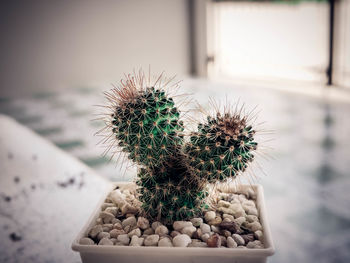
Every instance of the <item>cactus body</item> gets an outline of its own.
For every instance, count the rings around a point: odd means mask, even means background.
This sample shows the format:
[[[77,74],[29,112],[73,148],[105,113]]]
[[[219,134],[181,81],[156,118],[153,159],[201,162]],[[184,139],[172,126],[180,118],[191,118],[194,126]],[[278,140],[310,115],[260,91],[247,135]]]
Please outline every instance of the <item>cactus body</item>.
[[[201,178],[207,179],[210,184],[218,180],[223,181],[229,178],[235,178],[238,174],[246,169],[248,165],[254,158],[253,151],[257,149],[257,144],[254,140],[253,136],[255,132],[252,127],[247,125],[247,121],[245,117],[242,118],[239,114],[234,114],[226,113],[223,117],[218,113],[215,118],[208,116],[206,123],[198,125],[198,132],[191,133],[190,142],[186,146],[186,151],[191,160],[191,164],[197,171]]]
[[[159,167],[165,158],[183,144],[183,137],[180,133],[184,130],[182,121],[179,121],[180,113],[174,105],[172,98],[168,98],[162,90],[151,87],[143,90],[139,90],[136,95],[132,100],[123,102],[115,107],[115,111],[112,116],[113,132],[123,151],[128,153],[128,157],[137,163],[150,167]]]

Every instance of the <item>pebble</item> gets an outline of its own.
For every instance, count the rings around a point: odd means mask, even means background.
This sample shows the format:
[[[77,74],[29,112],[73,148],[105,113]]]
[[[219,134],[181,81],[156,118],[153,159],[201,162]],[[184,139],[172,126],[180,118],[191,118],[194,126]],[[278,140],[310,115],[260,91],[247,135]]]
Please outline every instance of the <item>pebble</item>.
[[[133,236],[132,237],[130,242],[130,246],[142,246],[144,242],[144,238],[141,238],[135,235]]]
[[[209,233],[206,233],[202,235],[201,238],[205,243],[208,239],[209,239],[210,235]]]
[[[256,221],[251,223],[246,224],[246,227],[252,231],[254,232],[260,230],[262,230],[262,227],[260,223]]]
[[[93,238],[94,238],[101,232],[103,232],[103,228],[102,225],[94,225],[96,226],[92,227],[89,233],[89,236]]]
[[[189,226],[193,226],[191,222],[187,221],[176,221],[173,223],[173,227],[175,231],[180,231],[184,228]]]
[[[185,234],[189,236],[190,237],[194,236],[193,235],[196,231],[197,230],[196,227],[192,226],[188,226],[184,228],[181,230],[182,235],[183,234]]]
[[[258,217],[254,215],[247,215],[246,218],[247,221],[251,223],[253,222],[258,221]]]
[[[231,236],[232,234],[230,231],[226,230],[222,230],[222,233],[226,238]]]
[[[126,202],[125,199],[125,195],[121,193],[122,192],[118,189],[113,191],[112,191],[109,196],[109,197],[112,201],[114,203],[119,207],[122,207],[125,203]]]
[[[230,236],[231,237],[227,237],[227,247],[232,248],[236,248],[238,246],[234,239]]]
[[[108,232],[113,228],[113,224],[104,224],[102,225],[103,229],[104,232]]]
[[[254,234],[255,238],[256,238],[261,241],[263,238],[263,232],[260,230],[257,231],[256,230]]]
[[[160,236],[164,236],[168,234],[169,232],[168,228],[167,227],[163,225],[159,225],[155,230],[155,234],[158,234]]]
[[[97,235],[97,239],[100,240],[104,238],[108,238],[109,240],[110,236],[110,233],[106,232],[101,232]]]
[[[151,235],[150,235],[145,238],[144,242],[145,246],[157,246],[159,239],[159,235],[155,234]]]
[[[215,219],[216,215],[217,214],[213,211],[209,211],[205,213],[205,221],[208,222]]]
[[[116,207],[109,207],[105,209],[104,212],[106,212],[110,213],[114,215],[114,218],[116,216],[118,212],[118,208]]]
[[[136,219],[133,215],[132,217],[129,217],[122,221],[122,225],[124,229],[127,226],[132,226],[130,227],[136,226]]]
[[[233,221],[234,222],[221,222],[219,226],[220,226],[220,229],[224,229],[229,231],[233,233],[235,233],[240,229],[238,225]]]
[[[169,237],[163,237],[163,238],[159,240],[158,245],[160,247],[173,247],[172,241],[171,241]]]
[[[150,235],[154,234],[154,230],[151,228],[146,228],[148,229],[144,230],[143,234],[146,235]]]
[[[155,222],[153,222],[152,225],[152,229],[155,231],[157,227],[163,225],[163,224],[157,221]]]
[[[113,241],[112,241],[108,238],[103,238],[99,241],[98,245],[106,245],[113,246],[114,245]]]
[[[101,224],[102,226],[103,222],[102,217],[101,219],[100,217],[96,219],[96,224]]]
[[[132,236],[135,236],[140,237],[141,235],[141,230],[139,228],[135,228],[137,229],[134,229],[128,233],[128,235],[131,239]]]
[[[220,233],[220,228],[217,226],[211,225],[211,228],[212,232],[216,233]]]
[[[115,207],[115,204],[111,203],[103,203],[101,206],[101,210],[104,211],[108,208],[111,207]]]
[[[211,230],[210,226],[208,224],[202,223],[200,226],[200,227],[202,234],[209,233]]]
[[[201,240],[193,239],[191,243],[190,242],[189,247],[208,247],[207,243],[205,242],[199,241]]]
[[[221,199],[218,203],[218,207],[222,207],[229,208],[231,204],[232,203],[222,200]]]
[[[263,248],[262,243],[258,240],[254,240],[256,241],[252,241],[248,243],[246,247],[249,248]]]
[[[103,211],[103,212],[100,213],[100,219],[101,217],[103,221],[106,225],[106,223],[110,223],[113,218],[115,218],[115,216],[111,213]]]
[[[198,227],[203,223],[203,219],[201,218],[193,218],[190,220],[194,227]]]
[[[235,220],[233,219],[235,218],[231,215],[227,214],[223,214],[222,218],[223,216],[223,219],[229,219],[231,221]]]
[[[119,235],[117,238],[117,241],[123,244],[124,245],[128,245],[130,241],[130,239],[128,235],[126,234],[121,234],[123,235]]]
[[[214,233],[216,234],[211,235],[207,240],[206,242],[209,248],[210,247],[220,247],[221,245],[221,238],[218,234]]]
[[[112,229],[109,233],[111,238],[116,238],[120,235],[125,234],[125,231],[124,230]]]
[[[130,205],[129,203],[125,203],[122,207],[121,209],[122,215],[129,214],[137,214],[139,212],[138,208],[135,207]]]
[[[192,242],[191,238],[187,235],[183,234],[180,234],[173,238],[173,245],[176,247],[186,247]]]
[[[241,225],[246,222],[246,218],[244,217],[240,217],[235,219],[234,220],[234,221],[236,224],[240,226]]]
[[[254,241],[255,237],[254,239],[254,234],[244,234],[246,235],[241,235],[241,236],[244,240],[246,244],[249,242]]]
[[[249,215],[253,215],[258,216],[258,212],[256,208],[255,207],[251,207],[247,210],[247,214]]]
[[[172,231],[170,234],[170,235],[173,239],[175,236],[182,234],[180,232],[176,231]]]
[[[121,222],[118,222],[113,225],[113,229],[115,229],[122,230],[123,228]]]
[[[229,209],[231,210],[231,213],[228,214],[232,214],[235,218],[241,217],[246,215],[245,211],[244,210],[241,205],[242,204],[234,203],[236,204],[231,204]]]
[[[216,216],[214,219],[209,221],[208,224],[213,225],[219,225],[222,221],[222,220],[221,216]]]
[[[80,239],[79,244],[84,245],[93,245],[95,244],[93,240],[87,237],[84,237]]]
[[[144,230],[150,227],[149,220],[147,218],[143,217],[138,217],[137,224],[137,225],[140,229]]]
[[[237,234],[233,234],[232,237],[237,244],[239,246],[243,246],[245,244],[245,240],[239,235]]]

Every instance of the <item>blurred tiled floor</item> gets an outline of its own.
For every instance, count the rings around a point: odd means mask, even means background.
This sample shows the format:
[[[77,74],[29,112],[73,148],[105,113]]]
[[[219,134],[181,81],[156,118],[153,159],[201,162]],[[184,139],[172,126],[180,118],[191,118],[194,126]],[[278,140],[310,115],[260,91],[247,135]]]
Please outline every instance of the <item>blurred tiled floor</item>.
[[[265,136],[267,148],[261,151],[274,157],[267,161],[259,159],[266,176],[257,168],[255,173],[264,187],[270,223],[277,253],[268,262],[350,262],[350,139],[350,104],[333,102],[323,99],[268,89],[242,87],[234,85],[189,79],[182,82],[182,92],[193,92],[193,97],[206,107],[209,96],[217,100],[243,101],[249,110],[257,105],[260,112],[258,121],[266,121],[264,128],[275,131],[273,135]],[[130,180],[134,173],[133,169],[126,172],[120,171],[114,162],[108,162],[108,157],[100,157],[103,149],[97,146],[98,139],[92,135],[103,125],[98,121],[91,121],[98,110],[94,105],[103,103],[102,88],[83,88],[69,89],[63,93],[45,93],[35,94],[31,97],[0,100],[0,111],[13,117],[92,167],[102,176],[111,180]]]

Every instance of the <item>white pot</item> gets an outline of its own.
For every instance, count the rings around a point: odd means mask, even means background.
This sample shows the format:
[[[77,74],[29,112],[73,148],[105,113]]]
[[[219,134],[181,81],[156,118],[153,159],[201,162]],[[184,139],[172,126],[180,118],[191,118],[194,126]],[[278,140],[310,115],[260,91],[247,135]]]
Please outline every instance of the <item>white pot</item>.
[[[189,247],[185,248],[175,247],[150,247],[108,246],[86,245],[80,245],[79,241],[82,237],[87,236],[88,231],[94,224],[100,213],[102,204],[109,193],[109,190],[105,195],[92,215],[77,237],[73,242],[72,249],[79,252],[83,263],[114,263],[118,262],[123,263],[137,262],[142,263],[160,262],[173,263],[184,263],[188,262],[195,263],[207,263],[217,262],[224,263],[228,262],[233,263],[255,263],[266,262],[267,257],[274,254],[274,247],[271,236],[270,229],[268,225],[264,200],[263,190],[261,185],[242,185],[243,188],[252,187],[257,194],[257,207],[259,211],[260,219],[264,233],[264,244],[265,248],[261,249],[229,248],[207,248]],[[133,183],[118,182],[114,184],[123,188],[129,188],[133,186]]]

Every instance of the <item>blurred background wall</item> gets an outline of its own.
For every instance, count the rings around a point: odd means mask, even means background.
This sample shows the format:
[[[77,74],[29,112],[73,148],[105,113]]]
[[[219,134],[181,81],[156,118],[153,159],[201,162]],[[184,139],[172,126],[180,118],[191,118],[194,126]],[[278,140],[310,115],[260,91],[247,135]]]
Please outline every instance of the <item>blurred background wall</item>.
[[[85,0],[67,0],[53,1],[42,0],[24,1],[2,1],[0,11],[0,32],[1,36],[0,47],[1,52],[0,67],[0,96],[11,96],[45,90],[54,90],[76,85],[95,84],[107,85],[120,79],[125,72],[132,71],[134,67],[141,67],[147,68],[150,63],[153,70],[158,71],[166,70],[170,74],[182,75],[187,73],[189,68],[187,0],[149,0],[145,1],[131,0],[107,0],[103,1]]]

